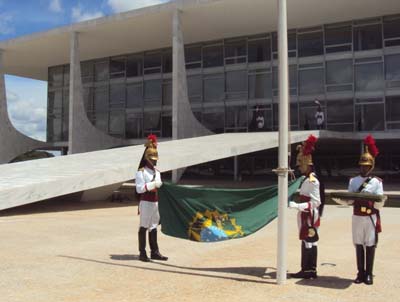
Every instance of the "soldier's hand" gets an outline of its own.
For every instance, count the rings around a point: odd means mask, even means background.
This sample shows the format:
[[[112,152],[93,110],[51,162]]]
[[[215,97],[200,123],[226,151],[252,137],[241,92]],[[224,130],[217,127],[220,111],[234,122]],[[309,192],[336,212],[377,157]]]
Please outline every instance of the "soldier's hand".
[[[298,209],[298,204],[296,202],[292,201],[290,201],[289,204],[289,208],[294,209]]]
[[[159,188],[162,186],[162,181],[156,181],[156,187]]]

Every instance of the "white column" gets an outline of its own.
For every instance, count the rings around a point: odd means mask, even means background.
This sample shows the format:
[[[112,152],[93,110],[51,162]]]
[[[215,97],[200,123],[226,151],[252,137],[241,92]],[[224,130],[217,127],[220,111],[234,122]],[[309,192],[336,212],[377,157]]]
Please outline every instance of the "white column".
[[[289,133],[288,122],[289,103],[288,63],[287,27],[287,0],[278,0],[278,41],[279,73],[279,166],[277,170],[278,178],[278,240],[277,263],[277,284],[284,284],[287,277],[286,273],[287,267],[286,261],[287,247],[287,215],[288,187],[288,141]]]

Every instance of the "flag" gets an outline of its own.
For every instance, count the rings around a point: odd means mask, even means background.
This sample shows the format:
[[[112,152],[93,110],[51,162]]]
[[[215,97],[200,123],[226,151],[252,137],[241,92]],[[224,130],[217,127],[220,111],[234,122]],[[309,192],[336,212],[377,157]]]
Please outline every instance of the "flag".
[[[212,242],[244,237],[253,233],[260,229],[277,217],[278,207],[278,192],[277,185],[267,187],[246,189],[230,189],[195,187],[163,183],[163,186],[158,190],[159,196],[159,208],[161,220],[161,230],[164,234],[179,238],[202,242]],[[290,197],[297,190],[300,185],[302,177],[289,184],[288,196]]]

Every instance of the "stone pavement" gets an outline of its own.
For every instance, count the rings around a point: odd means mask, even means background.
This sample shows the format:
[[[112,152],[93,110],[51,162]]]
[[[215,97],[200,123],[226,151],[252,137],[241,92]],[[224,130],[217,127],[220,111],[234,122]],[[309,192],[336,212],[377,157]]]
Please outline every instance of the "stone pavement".
[[[191,242],[159,234],[160,251],[171,258],[168,262],[143,263],[137,260],[137,235],[138,225],[137,206],[133,203],[117,203],[103,202],[84,204],[71,202],[63,205],[39,205],[0,213],[1,248],[0,253],[0,301],[58,302],[137,301],[141,302],[188,301],[315,301],[334,302],[361,301],[365,302],[388,301],[399,301],[400,289],[398,275],[400,271],[399,253],[400,249],[400,208],[386,208],[382,209],[383,229],[376,257],[374,286],[352,284],[352,280],[355,276],[355,253],[351,241],[351,208],[327,205],[321,227],[319,255],[318,280],[288,279],[285,285],[279,286],[275,283],[275,275],[277,240],[277,220],[256,233],[245,238],[210,244]],[[288,211],[288,270],[293,273],[299,269],[300,257],[300,243],[297,238],[296,211]]]

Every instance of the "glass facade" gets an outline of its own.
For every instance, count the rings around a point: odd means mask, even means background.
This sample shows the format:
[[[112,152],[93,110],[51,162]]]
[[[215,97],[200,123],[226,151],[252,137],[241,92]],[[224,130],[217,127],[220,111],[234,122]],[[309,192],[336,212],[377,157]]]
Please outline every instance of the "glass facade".
[[[316,98],[321,103],[325,116],[324,129],[339,131],[381,131],[400,129],[400,16],[386,16],[377,18],[322,25],[311,28],[291,29],[288,34],[288,42],[290,93],[290,119],[292,130],[315,129]],[[278,129],[279,98],[277,40],[276,32],[185,45],[185,54],[189,100],[196,118],[213,132],[273,131]],[[163,137],[170,137],[172,133],[172,49],[168,48],[85,61],[81,63],[85,108],[89,119],[96,127],[113,136],[129,139],[142,138],[151,132]],[[48,141],[66,141],[68,137],[68,109],[69,65],[49,67],[48,74]]]

